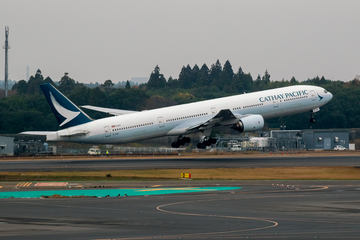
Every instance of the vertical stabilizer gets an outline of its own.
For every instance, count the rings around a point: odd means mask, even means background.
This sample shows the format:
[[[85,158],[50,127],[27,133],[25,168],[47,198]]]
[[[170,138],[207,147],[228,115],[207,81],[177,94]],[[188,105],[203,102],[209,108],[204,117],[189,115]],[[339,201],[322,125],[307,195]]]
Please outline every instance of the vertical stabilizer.
[[[92,119],[78,107],[52,85],[50,83],[40,84],[40,86],[54,114],[58,121],[59,125],[62,129],[75,126],[86,123],[92,121]]]

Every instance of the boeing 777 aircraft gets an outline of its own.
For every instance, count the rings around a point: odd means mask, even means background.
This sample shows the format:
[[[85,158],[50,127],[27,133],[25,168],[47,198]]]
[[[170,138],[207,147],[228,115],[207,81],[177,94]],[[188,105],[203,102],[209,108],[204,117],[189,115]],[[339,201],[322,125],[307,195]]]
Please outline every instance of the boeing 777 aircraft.
[[[178,136],[177,141],[173,142],[171,147],[179,147],[191,141],[189,135],[195,133],[201,133],[201,138],[197,148],[205,148],[215,142],[210,136],[213,127],[230,127],[241,132],[260,130],[264,127],[264,119],[309,111],[316,112],[333,97],[331,93],[321,87],[305,85],[292,86],[256,92],[179,105],[143,111],[132,111],[91,106],[83,106],[81,107],[116,115],[96,120],[92,119],[51,84],[45,83],[40,86],[49,104],[59,123],[60,131],[27,131],[20,134],[45,135],[48,141],[64,141],[90,143],[123,143],[164,136]]]

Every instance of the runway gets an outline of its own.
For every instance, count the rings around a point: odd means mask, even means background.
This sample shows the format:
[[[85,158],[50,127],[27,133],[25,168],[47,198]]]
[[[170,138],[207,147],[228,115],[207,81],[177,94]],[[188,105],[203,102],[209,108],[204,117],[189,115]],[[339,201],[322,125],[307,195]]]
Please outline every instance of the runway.
[[[328,239],[358,239],[360,232],[360,181],[192,181],[188,181],[185,186],[207,186],[212,185],[241,187],[241,189],[227,191],[127,197],[117,198],[50,199],[0,199],[0,238],[7,239],[139,239],[307,239],[311,238]],[[149,186],[155,184],[170,186],[184,186],[177,181],[161,182],[148,182]],[[144,182],[120,182],[122,186],[128,185],[133,187],[137,185],[143,186]]]
[[[273,181],[198,180],[188,181],[173,180],[171,181],[119,181],[67,182],[63,189],[75,188],[80,189],[111,189],[122,188],[154,191],[154,195],[144,193],[140,196],[117,195],[103,194],[101,198],[86,197],[84,198],[0,199],[0,239],[148,239],[306,239],[310,238],[331,239],[357,239],[360,234],[360,181]],[[0,170],[5,171],[54,171],[122,169],[183,168],[210,168],[300,166],[360,166],[360,156],[312,156],[234,157],[229,156],[194,158],[173,157],[169,158],[155,157],[151,158],[113,159],[68,159],[0,161]],[[0,191],[21,191],[36,189],[34,182],[0,182]],[[223,191],[209,191],[177,192],[172,189],[203,188],[223,188]],[[156,195],[157,191],[166,191],[165,195]]]
[[[0,160],[0,171],[48,171],[71,170],[75,171],[92,170],[100,170],[139,169],[168,168],[228,168],[251,167],[285,167],[308,166],[360,166],[360,153],[359,155],[343,156],[295,156],[257,157],[247,157],[217,156],[199,158],[195,157],[177,157],[163,158],[159,157],[141,158],[126,158],[96,159],[90,158],[87,160],[67,159],[43,160],[18,160],[14,161]]]

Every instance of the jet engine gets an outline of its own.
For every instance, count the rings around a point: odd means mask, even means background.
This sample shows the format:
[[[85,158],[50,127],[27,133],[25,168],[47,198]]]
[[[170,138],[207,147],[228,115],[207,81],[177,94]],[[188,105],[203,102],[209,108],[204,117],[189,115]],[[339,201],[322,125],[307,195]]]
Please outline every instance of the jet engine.
[[[232,128],[233,128],[241,132],[253,131],[260,130],[264,127],[264,118],[261,116],[263,115],[253,114],[255,115],[250,115],[240,118],[238,122],[234,124]]]

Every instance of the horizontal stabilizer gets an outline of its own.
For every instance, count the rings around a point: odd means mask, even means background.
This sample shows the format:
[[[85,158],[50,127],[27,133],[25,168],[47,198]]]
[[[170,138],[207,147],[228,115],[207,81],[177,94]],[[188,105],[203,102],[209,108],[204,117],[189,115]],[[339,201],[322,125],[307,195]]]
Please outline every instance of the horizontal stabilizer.
[[[24,135],[29,135],[46,136],[46,141],[56,141],[64,139],[64,138],[73,137],[89,134],[89,131],[81,129],[73,130],[64,129],[66,130],[54,131],[29,131],[18,133]]]
[[[133,113],[138,112],[136,111],[124,110],[120,109],[116,109],[100,107],[88,105],[85,105],[80,107],[96,111],[101,112],[107,113],[113,115],[121,115]]]
[[[46,136],[53,133],[56,133],[56,131],[24,131],[26,132],[22,132],[18,134],[25,135],[33,135],[42,136]]]
[[[89,133],[89,131],[85,130],[78,130],[72,131],[68,131],[64,130],[66,131],[60,131],[59,134],[60,137],[65,137],[76,136],[85,135]]]

